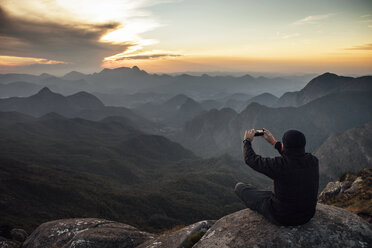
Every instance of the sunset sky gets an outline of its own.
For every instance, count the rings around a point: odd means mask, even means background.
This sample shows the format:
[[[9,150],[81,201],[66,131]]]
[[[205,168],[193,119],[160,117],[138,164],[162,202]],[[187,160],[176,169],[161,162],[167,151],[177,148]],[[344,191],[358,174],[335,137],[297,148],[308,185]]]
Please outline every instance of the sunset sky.
[[[87,73],[99,71],[106,67],[111,68],[136,65],[149,72],[169,73],[190,71],[210,72],[214,71],[229,72],[267,72],[287,74],[321,73],[327,71],[343,74],[352,74],[359,75],[372,74],[372,0],[315,0],[311,1],[291,0],[282,1],[274,0],[121,0],[0,0],[0,73],[17,72],[25,72],[38,74],[44,72],[60,75],[75,70]]]

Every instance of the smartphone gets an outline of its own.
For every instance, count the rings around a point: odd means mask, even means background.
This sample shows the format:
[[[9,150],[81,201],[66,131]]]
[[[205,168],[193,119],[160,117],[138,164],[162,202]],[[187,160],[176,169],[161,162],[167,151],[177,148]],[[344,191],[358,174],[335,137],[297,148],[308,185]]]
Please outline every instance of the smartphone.
[[[255,133],[254,136],[263,136],[264,134],[264,130],[262,129],[255,129]]]

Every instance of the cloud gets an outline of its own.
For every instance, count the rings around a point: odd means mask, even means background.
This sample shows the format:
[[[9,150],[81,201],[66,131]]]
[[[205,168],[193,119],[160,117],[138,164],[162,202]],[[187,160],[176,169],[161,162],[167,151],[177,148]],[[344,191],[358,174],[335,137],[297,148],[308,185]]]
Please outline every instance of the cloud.
[[[119,23],[111,23],[95,24],[83,23],[76,25],[66,24],[62,24],[54,22],[46,22],[35,20],[29,20],[9,15],[4,9],[0,8],[0,55],[24,57],[44,58],[50,60],[62,61],[77,65],[83,63],[94,64],[99,65],[102,58],[108,55],[123,51],[128,48],[131,44],[112,44],[99,42],[100,37],[119,26]]]
[[[372,50],[372,43],[368,43],[370,44],[365,44],[352,47],[348,48],[345,48],[345,50]]]
[[[41,61],[56,61],[70,65],[71,68],[78,69],[83,66],[95,70],[100,67],[104,58],[127,52],[142,51],[148,46],[157,43],[157,40],[141,38],[141,34],[162,26],[145,8],[157,4],[174,2],[174,0],[123,0],[119,1],[115,0],[82,0],[78,1],[72,0],[24,0],[10,1],[0,0],[0,56],[10,56],[24,58],[34,58],[35,64],[41,64]],[[25,59],[26,66],[33,59]]]
[[[298,20],[291,24],[296,25],[315,24],[319,23],[319,21],[324,20],[328,18],[334,14],[326,14],[324,15],[320,15],[308,16],[302,19]]]
[[[49,65],[60,64],[69,64],[63,61],[50,60],[42,58],[19,57],[16,56],[0,56],[0,66],[17,66],[22,65],[41,64]]]
[[[277,32],[277,37],[281,39],[288,39],[298,37],[301,35],[298,33],[285,33]]]
[[[119,58],[115,59],[115,61],[128,60],[142,60],[153,59],[174,57],[179,57],[183,55],[175,54],[151,54],[149,55],[133,55]]]
[[[184,56],[179,53],[176,53],[171,51],[155,50],[150,50],[152,51],[136,52],[133,53],[129,52],[125,52],[108,57],[103,60],[103,66],[106,67],[112,68],[122,66],[128,62],[130,61],[139,60],[146,60],[150,61],[151,60],[168,59],[177,58],[182,56]]]

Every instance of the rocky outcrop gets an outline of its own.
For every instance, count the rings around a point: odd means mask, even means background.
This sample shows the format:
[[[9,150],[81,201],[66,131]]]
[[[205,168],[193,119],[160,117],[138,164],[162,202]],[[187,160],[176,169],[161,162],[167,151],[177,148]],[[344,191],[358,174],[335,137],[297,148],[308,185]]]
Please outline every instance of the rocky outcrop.
[[[46,247],[71,248],[113,248],[117,247],[124,248],[207,248],[216,247],[220,248],[273,247],[318,247],[322,248],[347,247],[364,248],[371,247],[372,241],[372,225],[356,215],[343,209],[328,205],[318,204],[315,216],[307,223],[301,226],[286,227],[273,225],[258,213],[249,209],[245,209],[226,216],[216,221],[201,221],[183,228],[177,231],[157,236],[142,232],[131,226],[116,222],[99,219],[73,219],[59,220],[45,223],[38,227],[24,243],[22,248]]]
[[[227,248],[264,247],[268,248],[273,247],[353,247],[371,247],[372,241],[372,228],[370,224],[354,214],[340,208],[321,204],[318,204],[316,213],[313,219],[305,225],[293,227],[281,227],[271,224],[260,215],[251,210],[247,209],[228,215],[222,218],[215,223],[194,247],[197,248],[208,248],[212,247]]]
[[[154,238],[154,236],[148,233],[140,231],[132,226],[112,221],[102,219],[86,218],[84,219],[70,219],[58,220],[44,223],[37,228],[28,238],[23,244],[22,248],[36,248],[45,247],[52,248],[56,247],[61,248],[124,248],[133,248],[150,239]]]
[[[319,202],[340,207],[350,211],[358,215],[366,220],[372,224],[372,201],[371,203],[372,195],[372,168],[368,168],[355,173],[346,173],[341,176],[338,181],[333,182],[329,182],[319,196]]]
[[[216,221],[201,221],[183,228],[177,231],[167,234],[158,237],[152,240],[145,242],[136,248],[168,248],[172,247],[176,248],[181,247],[192,247],[207,231],[214,223]]]

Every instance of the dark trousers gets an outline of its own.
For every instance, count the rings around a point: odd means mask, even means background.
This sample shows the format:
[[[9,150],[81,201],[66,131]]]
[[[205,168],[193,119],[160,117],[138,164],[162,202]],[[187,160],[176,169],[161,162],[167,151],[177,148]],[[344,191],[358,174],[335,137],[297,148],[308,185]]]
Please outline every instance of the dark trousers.
[[[274,218],[271,213],[270,210],[270,200],[272,193],[271,191],[263,191],[255,189],[255,188],[248,184],[245,184],[240,182],[236,184],[235,188],[235,192],[238,196],[244,203],[247,207],[251,209],[256,211],[262,215],[273,224],[280,225]]]

